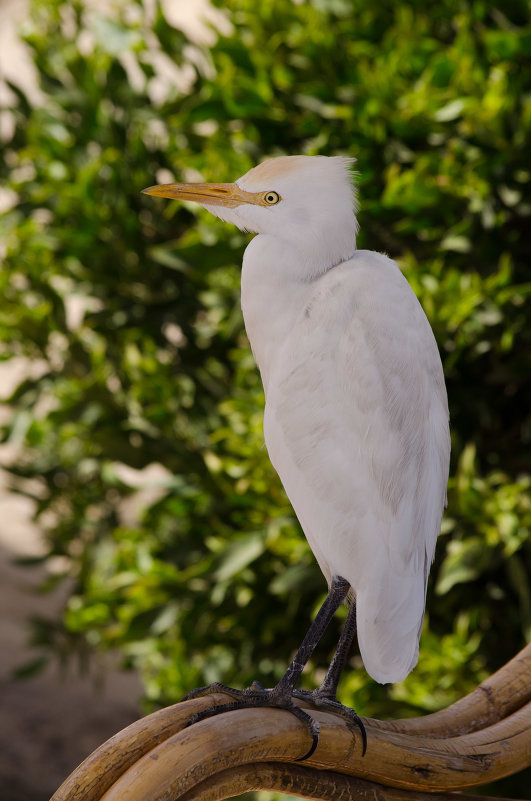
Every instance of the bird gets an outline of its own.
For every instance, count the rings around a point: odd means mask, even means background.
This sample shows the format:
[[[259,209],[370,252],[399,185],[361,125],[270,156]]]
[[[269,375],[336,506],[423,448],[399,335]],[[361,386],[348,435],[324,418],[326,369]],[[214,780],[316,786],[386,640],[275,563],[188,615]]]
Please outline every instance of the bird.
[[[267,159],[232,183],[177,183],[153,186],[141,191],[149,195],[195,202],[222,220],[255,234],[244,251],[241,276],[241,304],[246,331],[262,380],[265,398],[263,426],[266,448],[328,585],[328,595],[289,668],[276,687],[266,691],[258,682],[241,691],[218,684],[197,690],[197,694],[222,689],[235,700],[195,716],[193,722],[221,710],[266,704],[286,707],[308,724],[313,746],[300,760],[309,758],[318,743],[319,724],[292,701],[300,697],[342,715],[362,732],[364,754],[367,736],[356,713],[336,700],[337,687],[355,635],[366,672],[379,683],[402,682],[417,663],[425,609],[427,581],[446,502],[450,452],[449,410],[442,363],[434,335],[420,303],[396,262],[380,252],[356,248],[358,203],[353,159],[347,156],[299,155]],[[296,682],[331,619],[343,601],[351,604],[332,662],[321,686],[310,692],[296,689]]]

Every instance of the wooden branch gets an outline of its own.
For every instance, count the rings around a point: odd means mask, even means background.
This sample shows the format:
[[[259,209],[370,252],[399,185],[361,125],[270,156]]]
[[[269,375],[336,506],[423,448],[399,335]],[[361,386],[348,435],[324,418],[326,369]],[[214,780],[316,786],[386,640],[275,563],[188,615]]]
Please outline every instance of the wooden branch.
[[[334,798],[343,801],[510,801],[482,795],[470,796],[451,792],[437,793],[429,793],[385,787],[380,784],[329,771],[310,769],[300,765],[277,763],[256,763],[223,771],[197,785],[194,790],[181,796],[180,801],[214,801],[254,790],[268,790],[290,795],[294,795],[318,801],[329,801]]]
[[[468,695],[446,708],[426,716],[393,721],[374,721],[375,724],[387,730],[408,733],[421,733],[445,736],[458,733],[463,734],[489,726],[516,711],[531,699],[531,643]]]
[[[183,729],[191,714],[226,701],[228,696],[217,694],[184,702],[154,713],[123,730],[97,749],[61,786],[51,801],[212,801],[254,789],[273,789],[314,799],[405,801],[425,801],[427,791],[431,801],[448,801],[450,792],[490,782],[531,765],[531,645],[517,656],[465,698],[445,710],[423,717],[390,722],[364,719],[368,740],[367,756],[361,757],[360,735],[351,733],[344,719],[301,703],[321,722],[321,733],[318,747],[310,759],[299,765],[297,761],[309,748],[309,734],[302,723],[286,710],[267,708],[237,710],[214,717]]]

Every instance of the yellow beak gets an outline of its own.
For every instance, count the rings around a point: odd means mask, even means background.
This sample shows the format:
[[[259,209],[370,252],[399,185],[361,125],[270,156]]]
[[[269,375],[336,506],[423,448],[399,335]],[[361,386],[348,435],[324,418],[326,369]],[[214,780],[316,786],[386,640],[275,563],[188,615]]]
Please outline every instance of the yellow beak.
[[[186,201],[193,201],[201,204],[214,206],[219,205],[232,208],[242,204],[250,204],[267,206],[263,192],[253,193],[240,189],[236,183],[178,183],[174,184],[158,185],[141,190],[142,192],[149,195]]]

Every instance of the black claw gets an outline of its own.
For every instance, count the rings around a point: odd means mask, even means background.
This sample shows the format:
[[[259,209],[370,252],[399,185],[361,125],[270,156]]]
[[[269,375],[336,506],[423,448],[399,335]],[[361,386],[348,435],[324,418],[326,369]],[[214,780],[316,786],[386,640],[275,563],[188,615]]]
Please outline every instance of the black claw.
[[[349,727],[352,731],[354,724],[359,730],[362,740],[362,757],[365,756],[367,749],[367,736],[364,724],[361,719],[354,710],[341,704],[335,700],[328,697],[322,694],[318,691],[294,690],[293,696],[297,698],[302,699],[314,704],[317,708],[321,708],[341,716],[346,720]]]
[[[358,728],[361,735],[362,743],[362,757],[364,757],[366,753],[367,749],[367,736],[365,727],[361,719],[353,710],[348,710],[353,714],[347,715],[341,715],[346,718],[348,722],[354,723]]]
[[[296,759],[297,762],[304,761],[311,757],[315,751],[317,747],[319,740],[319,734],[314,734],[312,737],[312,745],[308,752],[303,756]]]
[[[319,740],[320,730],[320,726],[319,722],[306,712],[295,704],[290,699],[289,703],[284,707],[306,725],[312,738],[312,743],[311,747],[307,753],[295,761],[305,761],[313,754],[317,747]]]
[[[367,736],[365,727],[362,721],[358,718],[355,722],[357,724],[361,734],[362,740],[362,757],[364,757],[366,753],[367,749]]]

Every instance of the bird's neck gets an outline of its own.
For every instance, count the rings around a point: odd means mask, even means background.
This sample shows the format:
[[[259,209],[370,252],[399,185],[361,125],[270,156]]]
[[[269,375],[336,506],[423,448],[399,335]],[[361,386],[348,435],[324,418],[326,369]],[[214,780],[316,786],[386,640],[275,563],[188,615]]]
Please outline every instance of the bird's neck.
[[[266,396],[268,388],[269,378],[276,359],[283,345],[289,337],[292,327],[305,307],[305,302],[312,286],[304,274],[305,257],[296,249],[281,240],[269,235],[261,234],[254,238],[245,251],[242,269],[242,308],[246,329],[256,362],[260,370]]]

